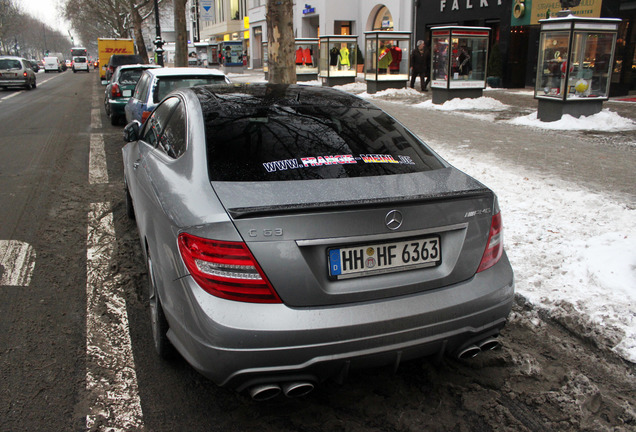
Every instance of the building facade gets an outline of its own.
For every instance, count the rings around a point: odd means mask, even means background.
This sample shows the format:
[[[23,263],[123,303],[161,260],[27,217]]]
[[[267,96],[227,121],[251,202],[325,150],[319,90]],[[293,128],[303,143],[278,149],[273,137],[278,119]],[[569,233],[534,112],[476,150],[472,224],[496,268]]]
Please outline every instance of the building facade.
[[[296,38],[318,38],[325,35],[358,35],[358,46],[364,47],[364,32],[378,30],[411,31],[413,24],[413,0],[385,0],[381,2],[365,0],[315,0],[304,2],[296,2],[294,6],[294,30]],[[266,4],[268,0],[250,0],[249,17],[249,32],[251,39],[248,53],[250,67],[257,68],[262,67],[264,54],[263,43],[267,42]]]

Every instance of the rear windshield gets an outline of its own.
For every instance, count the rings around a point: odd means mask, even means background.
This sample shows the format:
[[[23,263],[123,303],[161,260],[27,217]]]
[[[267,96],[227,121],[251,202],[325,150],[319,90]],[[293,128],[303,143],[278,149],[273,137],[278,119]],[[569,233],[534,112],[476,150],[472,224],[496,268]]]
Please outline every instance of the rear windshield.
[[[139,80],[143,71],[144,70],[138,69],[131,69],[129,70],[122,70],[119,79],[119,83],[125,85],[129,85],[136,84]]]
[[[213,75],[196,76],[192,75],[193,76],[181,77],[175,76],[159,77],[154,92],[154,102],[157,103],[160,101],[172,91],[177,89],[209,84],[217,84],[225,82],[225,78],[222,74],[217,76]]]
[[[74,62],[81,63],[86,63],[87,61],[88,60],[84,57],[76,57],[74,60]]]
[[[264,108],[250,107],[247,111],[242,109],[231,116],[220,117],[213,110],[205,115],[205,128],[210,181],[270,181],[328,179],[402,174],[433,170],[443,168],[442,162],[425,147],[423,143],[391,117],[379,109],[361,107],[316,106],[271,106]]]
[[[21,64],[19,60],[13,59],[0,59],[0,69],[6,70],[15,69],[21,69]]]
[[[109,63],[114,66],[118,66],[126,64],[130,64],[141,63],[141,59],[139,56],[135,55],[113,55],[111,58]]]

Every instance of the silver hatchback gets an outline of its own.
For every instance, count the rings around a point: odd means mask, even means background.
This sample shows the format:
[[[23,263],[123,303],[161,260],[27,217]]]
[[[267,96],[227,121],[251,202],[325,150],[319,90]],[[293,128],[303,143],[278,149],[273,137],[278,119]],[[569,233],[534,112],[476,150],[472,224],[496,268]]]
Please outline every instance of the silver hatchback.
[[[136,221],[148,270],[151,321],[156,350],[166,357],[175,348],[194,368],[218,384],[249,393],[255,399],[266,399],[282,392],[289,397],[305,394],[324,379],[345,377],[351,368],[392,364],[395,368],[404,361],[429,355],[468,358],[499,346],[498,336],[513,305],[514,274],[503,248],[502,216],[494,192],[447,163],[391,116],[360,98],[333,89],[290,85],[228,85],[194,87],[173,92],[156,108],[142,127],[137,121],[126,126],[123,154],[127,210]]]
[[[33,70],[29,61],[21,57],[5,56],[0,56],[0,88],[4,89],[8,87],[22,87],[29,90],[37,87],[35,72]]]

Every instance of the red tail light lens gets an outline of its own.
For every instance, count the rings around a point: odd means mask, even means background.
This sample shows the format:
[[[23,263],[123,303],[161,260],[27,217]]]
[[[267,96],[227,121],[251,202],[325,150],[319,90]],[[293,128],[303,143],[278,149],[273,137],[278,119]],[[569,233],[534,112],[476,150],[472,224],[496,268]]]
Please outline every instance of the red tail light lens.
[[[183,233],[178,236],[179,250],[186,266],[194,280],[207,292],[215,296],[231,300],[256,303],[281,303],[280,299],[258,265],[245,243],[210,240]]]
[[[503,228],[501,214],[500,212],[493,216],[490,229],[487,246],[484,253],[479,267],[477,272],[483,271],[495,265],[501,258],[503,251]]]
[[[111,87],[111,95],[113,98],[116,97],[122,97],[122,94],[119,87],[117,83],[113,83]]]

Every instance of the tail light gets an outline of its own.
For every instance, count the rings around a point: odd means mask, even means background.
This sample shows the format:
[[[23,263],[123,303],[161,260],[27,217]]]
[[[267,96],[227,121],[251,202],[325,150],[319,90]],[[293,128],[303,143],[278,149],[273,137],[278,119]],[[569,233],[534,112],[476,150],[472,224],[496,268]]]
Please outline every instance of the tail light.
[[[151,112],[152,111],[143,111],[142,114],[141,123],[144,123],[149,116],[150,116]]]
[[[495,265],[501,258],[503,251],[503,229],[501,213],[499,212],[492,216],[492,220],[487,245],[477,272],[483,271]]]
[[[178,236],[179,250],[186,266],[194,280],[207,292],[218,297],[238,301],[256,303],[281,303],[280,299],[258,265],[245,243],[210,240],[183,233]]]
[[[116,97],[122,97],[122,94],[120,90],[119,85],[116,83],[114,83],[111,87],[111,95],[113,98]]]
[[[24,78],[25,77],[29,76],[28,75],[26,71],[24,72],[23,73]]]

